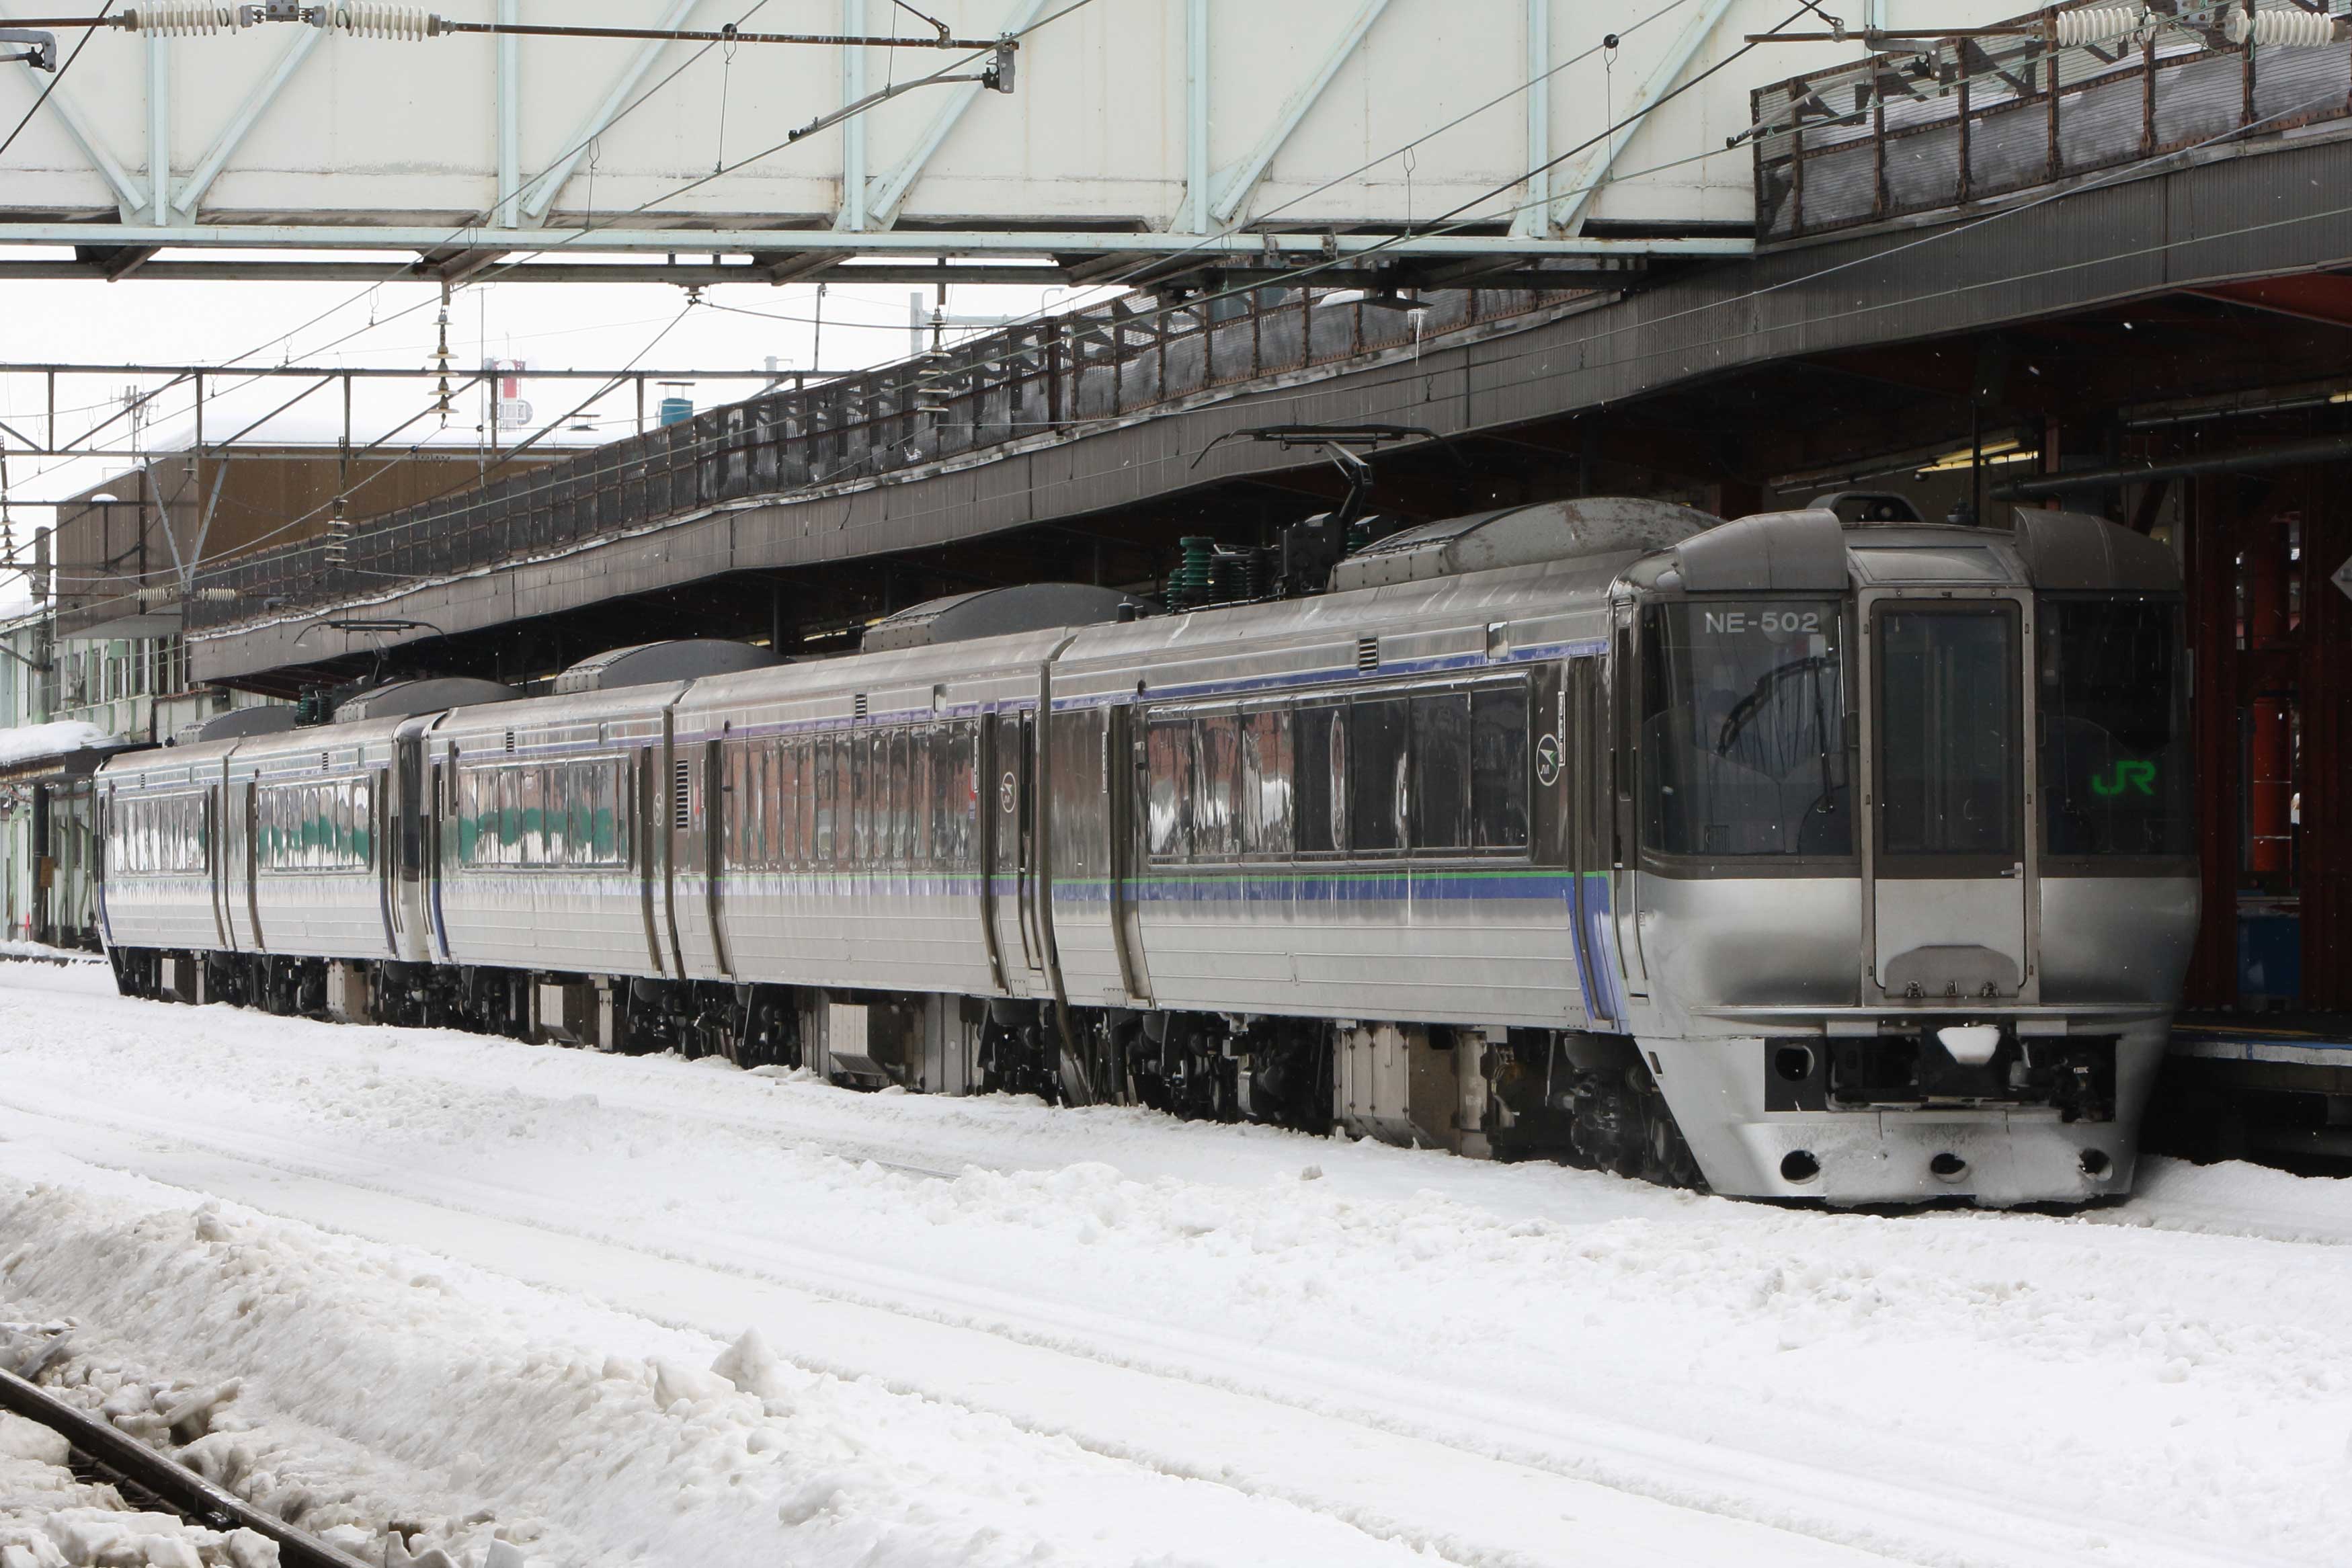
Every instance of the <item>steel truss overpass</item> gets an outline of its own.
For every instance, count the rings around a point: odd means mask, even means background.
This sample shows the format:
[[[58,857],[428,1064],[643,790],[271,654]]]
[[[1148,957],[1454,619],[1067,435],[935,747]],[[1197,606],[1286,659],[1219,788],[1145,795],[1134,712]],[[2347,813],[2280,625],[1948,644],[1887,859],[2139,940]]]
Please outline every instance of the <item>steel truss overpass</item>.
[[[413,37],[373,37],[357,4],[179,6],[214,18],[173,30],[160,0],[116,0],[115,26],[58,29],[48,60],[0,67],[0,135],[29,115],[0,164],[0,277],[345,277],[513,276],[555,279],[795,280],[845,264],[876,281],[1161,279],[1215,270],[1225,282],[1261,282],[1312,264],[1323,283],[1538,285],[1637,269],[1649,258],[1745,255],[1752,215],[1748,153],[1726,142],[1749,124],[1751,88],[1846,48],[1774,46],[1710,75],[1750,31],[1790,23],[1782,0],[1662,0],[1598,17],[1579,0],[925,0],[955,43],[1007,47],[945,48],[892,0],[447,0],[446,17]],[[712,32],[740,18],[747,27],[800,27],[831,41],[716,43]],[[63,0],[7,0],[0,26],[32,22]],[[239,10],[310,17],[235,25]],[[582,37],[595,26],[662,37]]]

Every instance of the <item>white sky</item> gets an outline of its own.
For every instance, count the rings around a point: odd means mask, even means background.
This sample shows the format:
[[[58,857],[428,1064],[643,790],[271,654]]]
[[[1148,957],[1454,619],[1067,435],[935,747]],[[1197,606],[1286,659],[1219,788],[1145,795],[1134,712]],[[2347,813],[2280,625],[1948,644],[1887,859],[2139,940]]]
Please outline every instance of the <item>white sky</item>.
[[[828,286],[820,345],[815,322],[817,285],[729,285],[703,291],[704,305],[687,309],[685,290],[667,285],[531,284],[492,281],[458,290],[449,311],[451,365],[467,371],[491,357],[552,368],[761,371],[772,355],[784,371],[856,369],[907,355],[908,296],[919,291],[928,312],[936,290],[907,285]],[[432,366],[439,289],[433,284],[123,282],[0,283],[5,362],[219,364],[244,354],[243,364]],[[129,460],[10,457],[7,495],[19,549],[54,516],[48,505],[137,465]],[[118,412],[127,387],[151,389],[166,378],[115,373],[58,379],[58,437],[66,441]],[[241,385],[208,382],[205,434],[215,443],[266,414],[310,382],[265,377]],[[374,440],[433,402],[432,382],[358,382],[352,413],[355,442]],[[946,309],[953,316],[1012,316],[1079,302],[1069,290],[950,285]],[[331,440],[341,434],[340,390],[329,387],[255,431],[248,440]],[[0,421],[45,442],[48,392],[41,375],[0,372]],[[184,385],[149,403],[156,417],[139,440],[143,451],[185,447],[193,436],[193,389]],[[533,405],[534,429],[591,396],[598,382],[529,380],[518,390]],[[410,426],[393,446],[427,436],[475,445],[486,407],[478,392],[461,398],[446,433],[433,417]],[[625,387],[586,412],[596,435],[565,433],[572,443],[620,438],[635,428],[635,390]],[[683,389],[700,409],[753,393],[759,382],[708,380]],[[0,579],[0,612],[26,597],[21,578]],[[117,420],[91,445],[128,446],[127,422]],[[648,423],[660,391],[648,391]]]

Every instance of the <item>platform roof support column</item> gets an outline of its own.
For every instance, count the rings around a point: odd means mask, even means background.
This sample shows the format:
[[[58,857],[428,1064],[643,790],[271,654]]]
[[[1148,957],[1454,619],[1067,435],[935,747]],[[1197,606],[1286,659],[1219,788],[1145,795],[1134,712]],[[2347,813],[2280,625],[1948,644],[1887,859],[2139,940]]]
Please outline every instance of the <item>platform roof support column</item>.
[[[868,227],[866,116],[854,114],[842,123],[842,171],[840,205],[835,226],[839,231],[861,232]],[[862,45],[843,45],[841,67],[841,102],[845,107],[866,97],[866,50]],[[842,31],[845,36],[859,37],[866,35],[866,0],[842,0]]]
[[[520,179],[520,143],[521,114],[520,97],[520,36],[507,32],[495,37],[497,78],[497,180],[498,202],[492,226],[502,229],[518,227]],[[520,0],[498,0],[497,17],[500,24],[514,25],[520,22]]]
[[[1555,232],[1570,235],[1579,231],[1618,156],[1639,129],[1645,115],[1675,85],[1727,13],[1732,0],[1706,0],[1702,9],[1688,23],[1637,91],[1615,130],[1585,158],[1570,166],[1571,173],[1560,183],[1565,188],[1553,209],[1552,225]]]
[[[1515,218],[1511,232],[1524,235],[1547,234],[1549,226],[1550,109],[1549,99],[1550,0],[1526,0],[1525,47],[1528,87],[1525,96],[1525,156],[1528,173],[1521,209]]]
[[[1184,207],[1178,225],[1183,233],[1198,234],[1210,233],[1211,195],[1209,187],[1210,39],[1209,0],[1186,0],[1186,181]]]
[[[169,37],[151,30],[145,37],[148,123],[148,193],[144,205],[152,223],[162,226],[172,223],[171,201],[170,109],[171,41]]]

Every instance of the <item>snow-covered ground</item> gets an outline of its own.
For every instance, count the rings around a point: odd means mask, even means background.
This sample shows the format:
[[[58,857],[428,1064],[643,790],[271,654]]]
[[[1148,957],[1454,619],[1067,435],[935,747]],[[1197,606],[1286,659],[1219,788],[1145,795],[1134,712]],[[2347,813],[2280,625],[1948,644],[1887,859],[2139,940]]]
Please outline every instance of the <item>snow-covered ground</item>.
[[[315,1508],[479,1562],[581,1564],[1234,1563],[2168,1565],[2343,1563],[2352,1533],[2352,1185],[2155,1162],[2129,1204],[2074,1218],[1938,1211],[1897,1218],[1828,1214],[1673,1194],[1605,1176],[1012,1101],[852,1094],[790,1075],[118,1000],[103,970],[0,965],[0,1303],[80,1322],[87,1343],[187,1379],[242,1378],[241,1419],[263,1422]]]

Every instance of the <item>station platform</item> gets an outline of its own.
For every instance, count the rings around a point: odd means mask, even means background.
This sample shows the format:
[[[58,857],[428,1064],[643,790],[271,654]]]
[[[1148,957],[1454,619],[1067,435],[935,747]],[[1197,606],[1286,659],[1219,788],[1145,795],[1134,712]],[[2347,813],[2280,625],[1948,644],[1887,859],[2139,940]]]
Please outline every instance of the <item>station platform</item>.
[[[2167,1064],[2149,1108],[2143,1141],[2148,1150],[2198,1160],[2253,1159],[2309,1174],[2352,1175],[2352,1015],[2280,1013],[2184,1014],[2175,1020]]]
[[[2183,1014],[2175,1019],[2168,1053],[2174,1058],[2193,1058],[2223,1062],[2271,1062],[2352,1068],[2352,1014]]]

